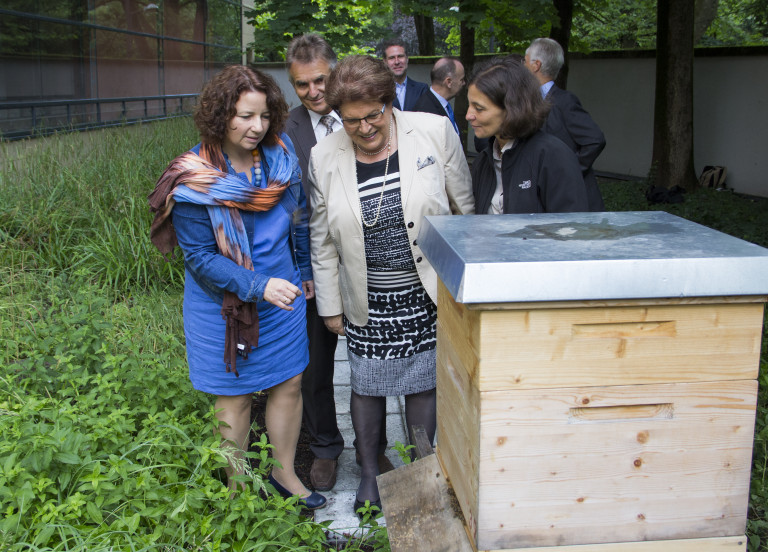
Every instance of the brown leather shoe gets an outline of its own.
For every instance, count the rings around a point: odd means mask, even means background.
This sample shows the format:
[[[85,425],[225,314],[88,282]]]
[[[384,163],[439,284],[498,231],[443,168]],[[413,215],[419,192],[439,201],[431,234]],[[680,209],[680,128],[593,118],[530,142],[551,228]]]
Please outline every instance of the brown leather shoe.
[[[380,474],[383,474],[388,472],[394,470],[394,466],[389,459],[385,454],[379,454],[377,458],[378,466]]]
[[[336,459],[322,458],[314,458],[310,472],[310,481],[315,490],[322,491],[328,491],[332,489],[336,483],[338,463]]]
[[[394,470],[394,466],[386,455],[382,453],[378,455],[377,460],[379,472],[381,474]],[[356,449],[355,454],[355,460],[358,466],[361,466],[362,462],[361,457],[358,451]]]

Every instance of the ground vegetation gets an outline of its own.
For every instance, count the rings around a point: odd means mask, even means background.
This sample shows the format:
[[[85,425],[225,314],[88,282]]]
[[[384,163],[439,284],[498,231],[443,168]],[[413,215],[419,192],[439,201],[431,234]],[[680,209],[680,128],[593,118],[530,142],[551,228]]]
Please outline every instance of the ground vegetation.
[[[266,491],[265,482],[272,463],[263,429],[256,424],[243,490],[230,497],[223,469],[228,461],[212,428],[216,422],[211,397],[193,390],[187,376],[182,318],[183,269],[179,251],[171,262],[164,261],[148,240],[150,217],[146,198],[166,164],[197,141],[190,118],[161,123],[64,135],[22,142],[0,143],[0,437],[0,550],[70,551],[74,552],[208,550],[266,551],[329,550],[329,542],[341,541],[340,550],[386,550],[386,533],[375,524],[365,539],[346,539],[308,517],[293,498],[287,500]]]

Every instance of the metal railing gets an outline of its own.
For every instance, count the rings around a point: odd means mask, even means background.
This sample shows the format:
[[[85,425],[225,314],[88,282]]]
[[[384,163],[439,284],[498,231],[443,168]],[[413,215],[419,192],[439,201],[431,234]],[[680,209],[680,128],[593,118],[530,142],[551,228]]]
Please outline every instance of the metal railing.
[[[145,121],[159,120],[190,115],[195,105],[198,94],[178,94],[174,95],[111,98],[0,102],[0,138],[7,140],[15,140],[35,136],[43,136],[63,131],[82,130],[135,123]],[[108,109],[114,105],[117,109]]]

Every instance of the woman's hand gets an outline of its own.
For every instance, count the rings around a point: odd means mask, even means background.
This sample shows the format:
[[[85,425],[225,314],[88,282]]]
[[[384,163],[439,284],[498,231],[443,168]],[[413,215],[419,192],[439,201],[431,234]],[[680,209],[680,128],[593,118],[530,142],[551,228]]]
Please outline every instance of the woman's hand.
[[[284,310],[293,310],[292,303],[302,292],[297,286],[286,280],[279,278],[270,278],[265,286],[264,295],[264,300]]]
[[[341,336],[345,335],[342,319],[342,314],[334,316],[328,317],[323,317],[323,320],[328,330],[336,334]]]
[[[305,299],[310,299],[314,298],[315,294],[314,289],[314,280],[302,281],[302,287],[305,295]]]

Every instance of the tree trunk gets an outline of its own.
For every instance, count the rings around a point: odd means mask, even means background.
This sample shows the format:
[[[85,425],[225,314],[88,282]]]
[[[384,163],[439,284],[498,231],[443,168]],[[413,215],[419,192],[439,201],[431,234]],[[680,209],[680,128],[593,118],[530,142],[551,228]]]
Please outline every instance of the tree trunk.
[[[695,0],[694,36],[693,41],[694,45],[697,44],[717,15],[719,0]]]
[[[459,58],[464,67],[466,75],[471,75],[473,70],[475,55],[475,27],[470,27],[465,18],[462,18],[460,24],[460,51]],[[465,118],[468,107],[468,101],[466,93],[461,93],[456,96],[454,102],[454,110],[456,122],[459,129],[462,142],[467,150],[468,126]],[[460,10],[468,9],[472,9],[472,1],[466,1],[461,3]]]
[[[419,46],[419,55],[424,56],[435,56],[435,38],[433,18],[422,14],[414,14],[414,20]]]
[[[653,185],[670,188],[677,185],[689,190],[695,188],[697,184],[693,162],[693,60],[694,0],[677,0],[673,2],[658,1],[657,6],[657,29],[656,76],[652,167],[649,179]]]
[[[558,24],[552,26],[550,33],[550,37],[558,42],[562,47],[564,54],[564,63],[555,81],[556,85],[563,89],[567,89],[567,80],[569,68],[569,44],[572,26],[573,10],[573,0],[553,0],[553,2],[558,14]]]

